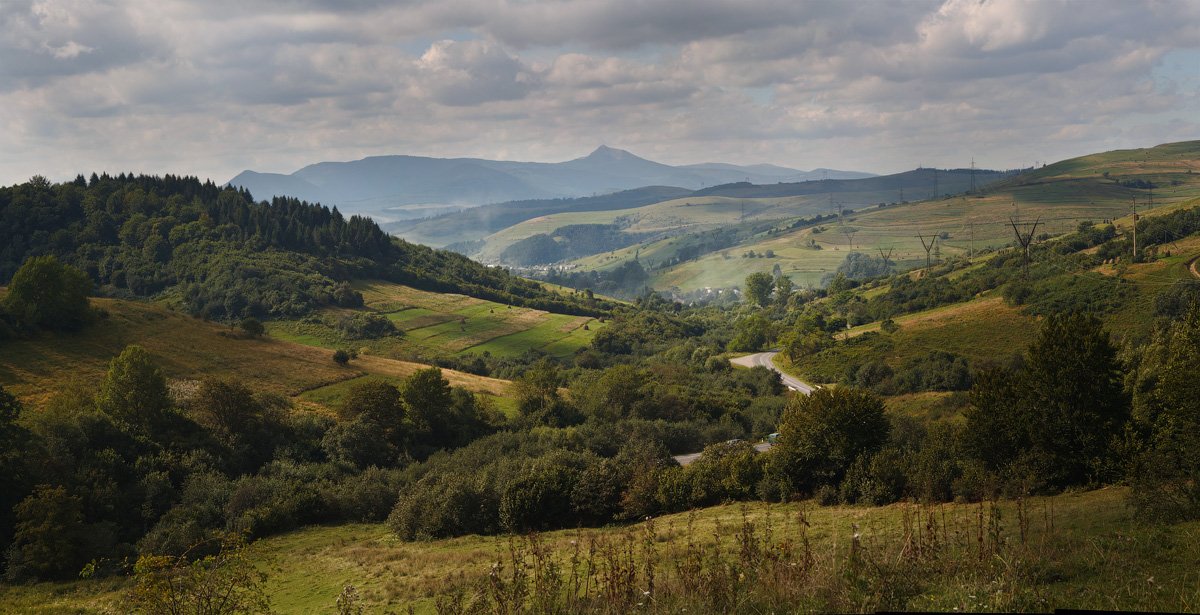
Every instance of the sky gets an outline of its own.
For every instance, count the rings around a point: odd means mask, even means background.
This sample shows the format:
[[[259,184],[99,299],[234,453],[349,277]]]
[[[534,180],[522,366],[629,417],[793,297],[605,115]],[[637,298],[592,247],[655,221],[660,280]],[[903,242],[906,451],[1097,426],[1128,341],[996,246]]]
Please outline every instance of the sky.
[[[38,173],[59,181],[95,171],[196,175],[223,183],[244,169],[287,173],[314,162],[396,154],[555,162],[580,157],[603,143],[664,163],[772,163],[806,170],[819,167],[887,173],[923,166],[1013,168],[1101,151],[1200,138],[1200,1],[841,0],[822,2],[787,0],[1,0],[0,5],[0,185],[21,182]]]

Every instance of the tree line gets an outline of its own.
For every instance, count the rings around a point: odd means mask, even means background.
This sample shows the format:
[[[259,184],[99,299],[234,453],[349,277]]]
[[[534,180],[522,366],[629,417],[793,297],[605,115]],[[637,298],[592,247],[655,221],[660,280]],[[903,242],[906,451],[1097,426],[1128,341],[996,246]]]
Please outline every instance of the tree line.
[[[380,278],[438,292],[452,292],[566,314],[606,315],[613,305],[545,291],[538,283],[513,276],[503,269],[485,267],[465,257],[392,238],[367,217],[344,217],[338,210],[283,197],[257,203],[248,192],[187,176],[95,175],[56,185],[38,176],[24,184],[0,188],[0,280],[8,280],[30,257],[52,255],[84,272],[100,293],[116,296],[161,297],[177,302],[189,311],[206,317],[233,320],[245,317],[297,316],[324,305],[352,305],[362,300],[346,283],[353,278]]]

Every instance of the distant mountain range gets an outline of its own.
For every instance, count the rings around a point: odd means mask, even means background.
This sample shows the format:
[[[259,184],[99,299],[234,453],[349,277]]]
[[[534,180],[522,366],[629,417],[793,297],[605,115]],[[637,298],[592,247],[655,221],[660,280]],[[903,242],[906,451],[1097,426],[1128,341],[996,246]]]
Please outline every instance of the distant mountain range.
[[[627,151],[601,146],[585,157],[559,163],[497,161],[473,158],[448,159],[398,155],[370,157],[351,162],[325,162],[309,165],[291,174],[244,171],[229,181],[230,185],[247,188],[257,200],[284,195],[338,207],[347,212],[365,213],[385,220],[421,217],[443,213],[450,209],[517,200],[581,197],[604,194],[648,186],[671,186],[693,190],[734,182],[765,184],[823,179],[852,179],[872,177],[870,173],[824,169],[805,171],[764,164],[746,166],[718,163],[672,166],[641,158]]]

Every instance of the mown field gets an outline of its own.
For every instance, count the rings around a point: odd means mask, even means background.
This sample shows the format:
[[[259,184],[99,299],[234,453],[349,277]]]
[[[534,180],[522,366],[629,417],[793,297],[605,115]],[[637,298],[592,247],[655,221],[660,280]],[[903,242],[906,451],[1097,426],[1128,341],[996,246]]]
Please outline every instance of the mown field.
[[[499,357],[518,356],[532,349],[555,356],[568,356],[589,343],[595,331],[605,325],[594,318],[557,314],[459,295],[427,292],[388,282],[360,281],[354,287],[364,295],[365,311],[386,316],[404,335],[377,339],[347,339],[334,325],[338,317],[353,313],[353,310],[329,309],[302,320],[278,321],[267,323],[271,337],[327,348],[354,348],[364,354],[418,360],[454,355],[487,353]]]
[[[543,556],[543,571],[551,561],[565,578],[573,568],[584,578],[589,561],[597,569],[590,592],[605,597],[605,586],[624,584],[638,594],[630,609],[642,612],[678,612],[683,589],[693,587],[685,602],[695,608],[725,589],[745,594],[731,603],[734,613],[752,607],[755,592],[785,591],[797,598],[783,610],[831,605],[847,610],[901,609],[947,611],[1047,611],[1060,608],[1195,612],[1200,604],[1200,521],[1164,527],[1139,524],[1126,504],[1123,487],[1014,502],[925,506],[904,503],[883,507],[817,507],[814,503],[725,505],[665,517],[626,527],[544,533],[533,543]],[[260,541],[250,547],[251,558],[268,576],[265,589],[278,613],[335,613],[337,598],[347,584],[356,586],[368,613],[402,612],[411,606],[416,613],[433,613],[438,600],[457,593],[464,603],[483,599],[494,564],[503,580],[511,579],[514,549],[523,554],[529,576],[538,568],[526,538],[472,536],[438,541],[408,543],[397,540],[384,525],[356,525],[311,528]],[[0,587],[0,604],[21,613],[119,613],[127,580],[107,580]],[[603,574],[614,564],[630,568],[629,582]],[[646,570],[655,571],[653,585],[646,585]],[[779,578],[762,577],[763,571],[773,571]],[[527,579],[532,595],[539,590]]]
[[[101,382],[110,360],[129,344],[145,346],[170,379],[194,380],[206,377],[234,378],[242,381],[253,390],[271,392],[304,401],[320,402],[318,392],[370,374],[400,379],[427,365],[367,354],[343,367],[333,362],[330,349],[272,337],[248,338],[230,327],[193,318],[152,303],[109,299],[92,299],[93,304],[107,315],[101,321],[79,333],[42,332],[30,339],[6,341],[0,354],[0,385],[35,407],[72,379],[94,386]],[[442,370],[452,384],[494,396],[503,396],[508,382],[450,370]]]

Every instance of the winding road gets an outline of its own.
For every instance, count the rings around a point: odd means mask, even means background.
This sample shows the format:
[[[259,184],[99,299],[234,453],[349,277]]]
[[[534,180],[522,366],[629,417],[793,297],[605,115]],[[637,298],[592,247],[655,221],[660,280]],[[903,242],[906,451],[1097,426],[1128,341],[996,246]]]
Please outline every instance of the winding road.
[[[763,366],[778,373],[784,385],[790,389],[805,395],[812,393],[815,387],[783,372],[775,366],[773,359],[780,351],[768,351],[731,359],[731,363],[746,367]]]
[[[792,390],[805,395],[811,394],[815,387],[783,372],[774,365],[773,360],[778,351],[769,351],[731,359],[732,363],[746,367],[762,366],[778,373],[784,385]],[[681,465],[685,466],[697,460],[703,453],[691,453],[683,455],[674,456],[675,460]],[[763,442],[753,445],[758,452],[765,452],[771,448],[771,444]]]

